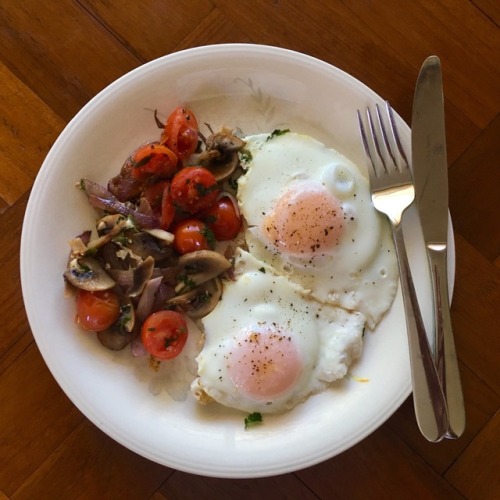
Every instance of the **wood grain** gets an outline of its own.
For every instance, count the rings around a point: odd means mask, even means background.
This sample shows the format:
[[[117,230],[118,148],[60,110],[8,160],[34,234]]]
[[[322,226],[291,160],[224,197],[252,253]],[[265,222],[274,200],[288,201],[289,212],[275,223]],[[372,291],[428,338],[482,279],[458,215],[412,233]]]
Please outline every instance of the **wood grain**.
[[[392,499],[397,498],[481,500],[499,498],[500,393],[499,378],[500,230],[499,175],[500,141],[500,6],[493,0],[384,1],[360,0],[241,0],[145,1],[87,0],[0,2],[0,318],[0,499],[204,499],[265,498],[308,499]],[[174,51],[202,45],[235,42],[268,44],[300,51],[328,62],[349,73],[389,100],[397,112],[409,123],[416,75],[425,56],[439,54],[443,66],[450,186],[450,211],[454,222],[457,264],[452,314],[466,404],[467,429],[460,440],[431,444],[423,439],[416,426],[411,396],[386,423],[353,448],[316,466],[280,476],[248,480],[208,478],[166,468],[137,455],[111,439],[86,418],[65,395],[46,366],[31,333],[23,303],[19,272],[21,230],[30,190],[47,153],[63,128],[88,101],[115,79],[142,64]],[[29,242],[29,251],[37,252],[37,242]]]

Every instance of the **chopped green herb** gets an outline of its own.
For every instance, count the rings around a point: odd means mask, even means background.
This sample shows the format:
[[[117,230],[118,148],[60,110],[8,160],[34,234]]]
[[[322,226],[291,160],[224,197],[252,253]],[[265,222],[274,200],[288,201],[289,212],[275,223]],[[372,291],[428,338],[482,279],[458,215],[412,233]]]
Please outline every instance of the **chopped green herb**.
[[[215,247],[216,243],[216,239],[214,234],[212,230],[207,226],[203,229],[202,233],[205,238],[206,238],[209,248],[213,250]]]
[[[84,254],[86,256],[93,256],[97,254],[99,249],[96,247],[88,249],[87,249]]]
[[[184,284],[186,286],[185,287],[193,289],[194,288],[197,286],[195,281],[194,281],[190,278],[188,274],[183,274],[178,276],[178,281]]]
[[[240,161],[247,163],[251,162],[253,158],[252,154],[249,150],[245,150],[245,149],[240,152]]]
[[[235,191],[238,189],[238,184],[237,179],[234,179],[232,178],[228,180],[229,187]]]
[[[132,306],[129,304],[122,304],[120,307],[120,315],[116,325],[119,333],[123,334],[127,332],[127,325],[132,319]]]
[[[274,138],[275,137],[283,135],[291,131],[289,130],[291,129],[286,129],[282,130],[280,129],[276,129],[267,137],[266,142]]]
[[[257,412],[252,412],[254,413],[250,413],[244,420],[245,428],[246,430],[249,426],[257,423],[261,423],[263,420],[261,413]]]
[[[219,189],[219,185],[217,183],[210,186],[206,186],[201,183],[196,182],[195,184],[195,188],[197,192],[197,194],[201,197],[207,196],[210,193]]]
[[[260,267],[262,268],[259,268],[259,271],[263,273],[267,272],[266,271],[264,267]]]
[[[114,237],[112,241],[121,245],[126,246],[129,244],[130,244],[131,240],[124,235],[126,234],[120,233],[118,235]]]
[[[165,349],[167,349],[171,346],[177,344],[175,343],[179,341],[179,335],[175,335],[175,333],[172,337],[164,339],[164,345]]]
[[[138,162],[134,161],[131,162],[133,167],[135,168],[139,168],[147,164],[153,157],[152,153],[151,155],[147,155],[139,161]]]

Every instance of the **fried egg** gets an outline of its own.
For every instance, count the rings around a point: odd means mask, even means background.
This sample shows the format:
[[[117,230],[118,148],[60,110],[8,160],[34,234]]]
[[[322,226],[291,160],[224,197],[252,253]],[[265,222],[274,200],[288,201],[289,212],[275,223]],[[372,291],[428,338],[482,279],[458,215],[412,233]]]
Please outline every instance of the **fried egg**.
[[[312,296],[322,302],[362,312],[366,317],[368,326],[373,329],[391,305],[396,294],[398,273],[396,257],[388,221],[374,209],[371,201],[368,180],[350,160],[309,136],[289,132],[281,135],[265,134],[246,137],[246,149],[244,167],[248,171],[238,180],[238,202],[249,227],[245,236],[251,254],[294,282],[311,291]]]
[[[344,377],[351,362],[361,354],[365,316],[359,312],[351,313],[341,308],[321,304],[307,295],[301,287],[291,282],[285,277],[274,274],[273,269],[259,261],[245,251],[238,249],[235,258],[235,280],[225,282],[223,298],[212,312],[202,320],[205,337],[204,347],[197,357],[198,367],[198,378],[192,383],[192,391],[200,401],[214,400],[226,406],[249,412],[271,413],[286,410],[305,400],[308,396],[324,389],[330,382]]]

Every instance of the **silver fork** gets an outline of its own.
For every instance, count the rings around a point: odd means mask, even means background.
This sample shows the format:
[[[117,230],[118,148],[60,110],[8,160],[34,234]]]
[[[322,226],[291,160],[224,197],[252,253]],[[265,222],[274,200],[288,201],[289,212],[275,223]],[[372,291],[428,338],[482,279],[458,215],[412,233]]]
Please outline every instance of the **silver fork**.
[[[391,223],[399,267],[408,338],[415,412],[417,422],[421,432],[428,441],[437,442],[444,438],[449,427],[446,401],[440,383],[430,347],[425,331],[407,257],[401,223],[403,212],[414,201],[415,193],[410,169],[396,126],[393,111],[386,101],[386,117],[384,121],[378,104],[376,107],[376,123],[373,119],[369,107],[366,111],[366,118],[368,125],[368,134],[361,113],[357,112],[363,146],[370,163],[368,167],[371,187],[372,202],[376,209],[388,217]],[[385,122],[388,122],[391,136],[388,135]]]

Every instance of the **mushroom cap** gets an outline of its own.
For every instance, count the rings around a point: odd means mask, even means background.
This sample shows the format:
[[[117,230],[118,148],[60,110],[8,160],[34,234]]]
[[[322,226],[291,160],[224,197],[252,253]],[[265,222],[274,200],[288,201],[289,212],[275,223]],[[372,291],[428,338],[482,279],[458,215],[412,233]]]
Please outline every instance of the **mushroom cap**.
[[[89,291],[99,291],[111,289],[115,286],[115,282],[102,267],[98,260],[91,257],[84,257],[80,258],[75,258],[70,261],[64,275],[68,282],[78,288]]]
[[[215,307],[221,299],[223,287],[221,279],[216,277],[187,292],[167,300],[167,304],[177,306],[184,312],[193,319],[199,319],[209,314]]]
[[[120,301],[120,314],[118,319],[112,326],[105,330],[98,332],[97,336],[100,343],[109,349],[117,351],[125,348],[131,342],[134,337],[135,315],[135,311],[131,300],[127,297],[122,297]]]
[[[178,284],[175,289],[177,294],[181,294],[187,291],[191,290],[221,274],[231,267],[231,262],[222,255],[215,251],[207,250],[201,250],[188,253],[179,258],[177,269],[178,271],[177,278]]]

